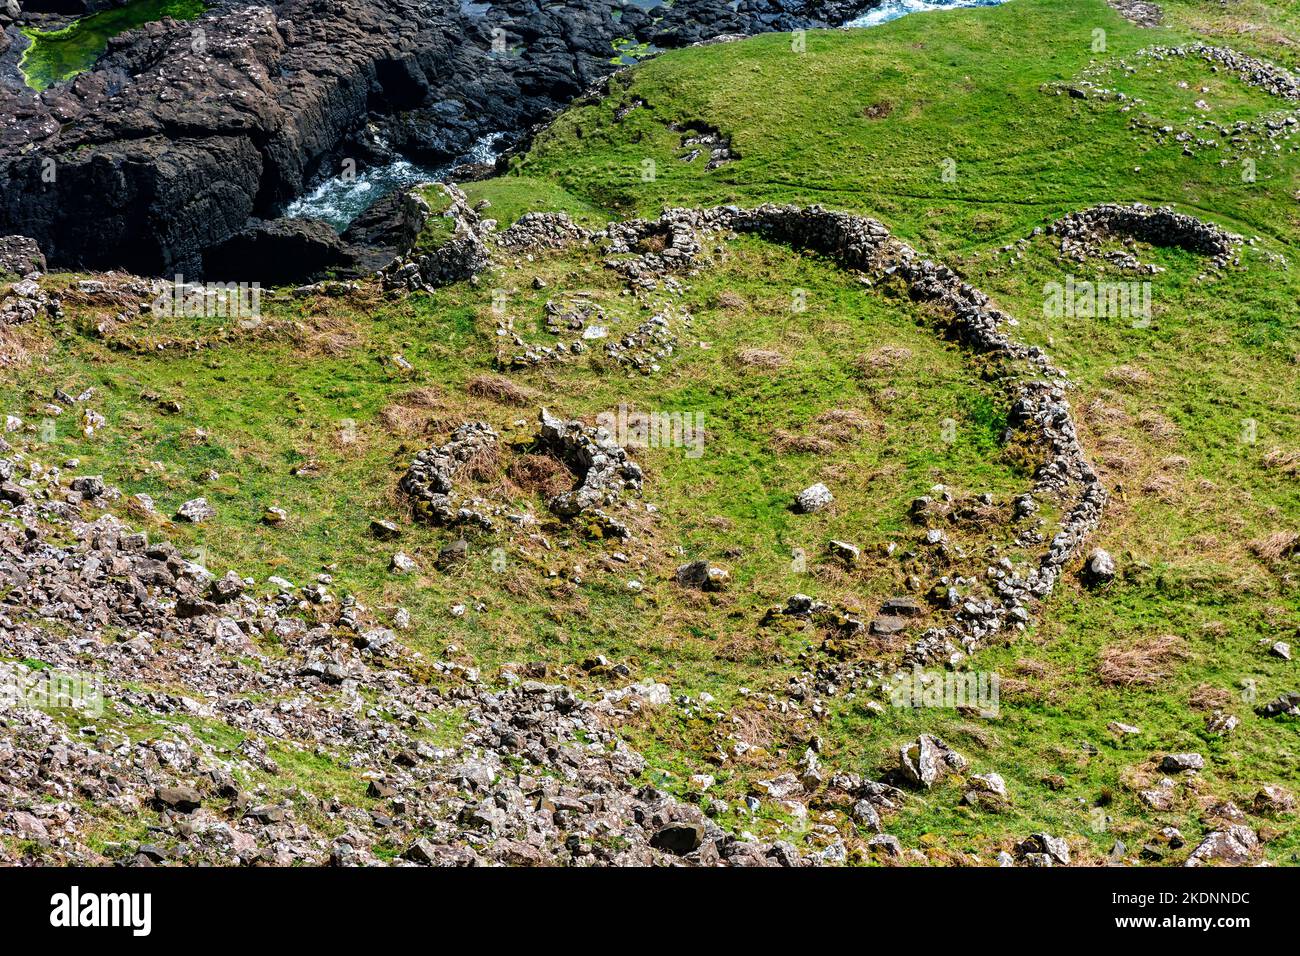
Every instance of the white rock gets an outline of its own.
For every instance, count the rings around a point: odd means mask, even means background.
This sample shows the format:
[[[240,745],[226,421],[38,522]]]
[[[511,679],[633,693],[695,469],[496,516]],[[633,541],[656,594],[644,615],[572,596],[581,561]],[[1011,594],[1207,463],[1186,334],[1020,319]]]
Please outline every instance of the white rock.
[[[832,494],[825,484],[819,482],[803,490],[796,496],[795,503],[796,510],[802,513],[814,513],[821,510],[833,502],[834,498]]]

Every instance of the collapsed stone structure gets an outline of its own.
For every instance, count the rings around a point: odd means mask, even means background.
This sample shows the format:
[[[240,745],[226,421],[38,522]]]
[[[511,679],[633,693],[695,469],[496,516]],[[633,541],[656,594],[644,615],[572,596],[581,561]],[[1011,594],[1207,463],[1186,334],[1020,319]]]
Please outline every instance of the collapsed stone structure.
[[[629,528],[604,511],[625,493],[640,491],[643,477],[641,469],[602,427],[589,426],[580,421],[558,419],[543,408],[539,414],[539,430],[534,442],[539,450],[554,457],[575,475],[575,487],[548,499],[548,509],[563,520],[588,519],[604,536],[630,538]],[[503,515],[515,525],[530,524],[528,516],[509,512],[502,506],[475,500],[472,508],[456,504],[455,479],[466,465],[480,455],[496,453],[499,438],[486,422],[468,422],[459,426],[446,443],[419,452],[400,482],[400,489],[414,500],[413,511],[416,517],[449,527],[474,526],[487,531],[497,531],[495,515]]]
[[[1069,214],[1047,227],[1046,233],[1059,237],[1062,255],[1080,262],[1099,254],[1101,242],[1106,238],[1123,238],[1160,246],[1181,248],[1208,258],[1216,270],[1239,263],[1239,253],[1245,239],[1216,225],[1166,207],[1155,208],[1139,203],[1129,205],[1107,203]]]
[[[625,449],[614,441],[603,427],[589,426],[579,421],[567,421],[554,417],[543,408],[539,415],[539,445],[557,458],[579,477],[575,489],[556,496],[548,503],[551,510],[561,517],[570,518],[589,512],[593,513],[617,500],[625,492],[635,492],[641,489],[643,477],[642,469],[630,459]]]
[[[446,526],[475,525],[487,530],[495,530],[495,522],[480,509],[456,506],[453,500],[455,478],[468,463],[480,456],[494,453],[498,444],[497,433],[485,422],[467,422],[457,428],[446,443],[419,452],[400,482],[400,489],[413,499],[413,514],[419,519]]]
[[[430,250],[421,249],[416,241],[434,216],[428,202],[415,190],[408,192],[403,199],[401,234],[409,251],[390,262],[378,274],[384,289],[425,290],[468,279],[487,268],[490,263],[490,255],[483,235],[491,225],[490,221],[486,223],[470,208],[464,192],[452,184],[434,184],[446,198],[448,206],[438,214],[450,223],[451,234]]]
[[[497,245],[503,249],[522,252],[564,248],[570,245],[591,241],[596,233],[577,225],[566,213],[528,212],[521,216],[507,229],[497,235]]]
[[[1174,58],[1198,57],[1217,69],[1222,68],[1236,74],[1243,83],[1291,102],[1300,102],[1300,78],[1289,70],[1253,56],[1228,48],[1197,41],[1192,43],[1174,46],[1153,46],[1139,51],[1138,56],[1158,61]]]
[[[117,493],[94,476],[16,484],[22,462],[4,458],[4,507],[27,525],[0,525],[0,582],[10,588],[0,606],[0,653],[74,668],[88,651],[114,686],[114,699],[169,714],[212,706],[211,714],[249,733],[236,756],[184,735],[157,744],[79,740],[40,712],[24,712],[17,720],[15,763],[35,793],[39,781],[162,812],[162,831],[183,836],[174,847],[125,846],[128,861],[375,863],[374,846],[402,842],[402,862],[468,866],[478,862],[604,864],[679,861],[794,865],[843,859],[842,843],[810,859],[789,846],[737,839],[720,830],[697,809],[632,782],[644,763],[601,724],[600,709],[524,671],[507,670],[504,689],[487,689],[473,670],[451,660],[434,665],[463,681],[446,692],[412,681],[399,665],[406,654],[393,631],[348,597],[332,595],[326,580],[297,589],[287,581],[268,581],[270,597],[256,598],[252,582],[231,574],[217,579],[167,545],[154,545],[109,519],[83,523],[76,506],[87,502],[102,508]],[[1017,342],[1007,333],[1011,318],[949,269],[922,258],[877,221],[816,208],[666,210],[667,228],[634,224],[620,236],[635,232],[673,236],[671,247],[698,251],[676,259],[676,269],[699,267],[699,239],[676,245],[688,233],[749,232],[815,252],[936,308],[945,332],[965,346],[1003,362],[1011,405],[1010,424],[1041,454],[1034,493],[1063,501],[1063,520],[1036,567],[1023,577],[1007,572],[994,585],[996,601],[954,601],[948,625],[927,630],[905,661],[941,660],[1028,616],[1028,608],[1050,592],[1066,565],[1078,556],[1105,503],[1104,489],[1080,448],[1065,393],[1069,380],[1040,349]],[[346,755],[353,765],[374,770],[373,799],[392,802],[379,816],[342,804],[313,808],[347,824],[343,837],[327,837],[304,823],[302,802],[261,787],[245,793],[233,771],[274,766],[277,740]],[[577,487],[549,503],[562,516],[592,515],[641,483],[644,476],[627,455],[600,430],[542,413],[538,444],[575,472]],[[500,439],[485,422],[463,424],[445,444],[419,454],[402,488],[449,524],[466,517],[454,498],[456,476],[477,455],[494,451]],[[65,859],[104,862],[77,839],[83,811],[50,811],[33,804],[5,824],[55,839]],[[852,798],[854,819],[878,831],[881,812],[896,808],[902,795],[894,786],[836,774],[827,791]],[[8,607],[49,608],[89,634],[108,626],[139,633],[120,643],[70,640],[18,619]],[[940,764],[929,758],[938,753],[949,769],[961,764],[940,742],[925,739],[901,748],[899,778],[910,786],[927,786]],[[416,737],[425,721],[450,708],[463,710],[470,719],[463,745],[431,748]],[[208,695],[201,701],[130,690],[123,685],[172,670]],[[817,791],[824,784],[813,760],[800,777],[769,782],[769,794]],[[273,634],[287,654],[268,664],[257,655],[254,637]],[[292,707],[250,706],[248,693],[294,694]],[[365,702],[341,722],[335,698],[366,692]],[[153,757],[134,759],[130,774],[112,771],[114,759],[152,747]],[[72,529],[77,543],[50,545],[42,528]],[[870,846],[896,856],[902,850],[895,838],[877,833]],[[604,706],[649,699],[633,689],[607,697]],[[377,701],[398,722],[362,716]],[[1016,516],[1036,510],[1031,496],[1016,499]],[[256,663],[231,668],[230,659],[252,655]],[[554,233],[576,235],[553,218]],[[521,756],[530,770],[509,770]]]
[[[990,299],[947,267],[927,259],[892,235],[882,223],[866,217],[814,207],[768,204],[752,208],[666,209],[658,220],[626,220],[597,231],[579,229],[560,213],[533,220],[519,236],[545,236],[544,247],[559,248],[569,241],[599,244],[607,254],[606,264],[638,287],[652,288],[677,273],[698,269],[703,249],[701,234],[750,232],[774,242],[817,252],[879,284],[899,283],[910,298],[939,307],[945,332],[968,348],[1004,361],[1015,374],[1008,376],[1011,429],[1021,432],[1042,457],[1035,475],[1035,492],[1062,500],[1064,515],[1056,534],[1034,568],[1023,577],[1008,571],[993,583],[996,601],[958,601],[946,626],[927,630],[905,656],[904,663],[941,661],[972,652],[983,640],[1012,623],[1025,624],[1029,619],[1029,606],[1050,595],[1065,566],[1076,558],[1099,521],[1108,494],[1080,445],[1066,394],[1070,379],[1040,348],[1015,341],[1005,330],[1013,325],[1011,317],[991,304]],[[1162,214],[1156,221],[1209,242],[1214,233]]]

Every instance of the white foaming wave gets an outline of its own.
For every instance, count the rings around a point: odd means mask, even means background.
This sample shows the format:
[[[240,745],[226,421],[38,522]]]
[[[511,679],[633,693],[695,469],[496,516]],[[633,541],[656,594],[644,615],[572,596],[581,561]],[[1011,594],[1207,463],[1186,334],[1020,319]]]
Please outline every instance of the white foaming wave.
[[[343,175],[323,181],[308,193],[289,204],[283,214],[291,218],[312,218],[324,220],[341,232],[359,215],[384,196],[420,183],[441,180],[454,165],[466,163],[490,163],[495,160],[499,143],[505,133],[492,133],[479,138],[456,163],[436,168],[423,167],[401,158],[383,166],[373,167],[351,176]]]
[[[876,26],[913,13],[964,8],[982,7],[999,5],[1007,0],[935,0],[931,3],[926,0],[885,0],[881,4],[859,17],[845,23],[846,27],[855,28]]]

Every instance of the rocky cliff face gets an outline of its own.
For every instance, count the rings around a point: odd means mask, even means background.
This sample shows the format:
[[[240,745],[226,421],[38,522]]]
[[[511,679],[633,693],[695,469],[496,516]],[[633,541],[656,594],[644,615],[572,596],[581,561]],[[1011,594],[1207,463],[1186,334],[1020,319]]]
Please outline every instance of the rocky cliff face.
[[[114,39],[94,70],[38,94],[8,76],[0,86],[0,113],[13,119],[0,133],[0,231],[36,238],[54,267],[123,268],[143,274],[204,274],[205,252],[241,233],[253,219],[269,220],[315,176],[347,156],[361,163],[383,161],[391,149],[434,163],[456,156],[486,132],[524,130],[612,71],[613,41],[627,37],[669,48],[720,35],[836,23],[869,4],[743,0],[734,10],[721,0],[687,0],[650,11],[587,0],[542,5],[531,0],[464,6],[444,0],[295,0],[258,4],[219,0],[198,21],[159,21]]]

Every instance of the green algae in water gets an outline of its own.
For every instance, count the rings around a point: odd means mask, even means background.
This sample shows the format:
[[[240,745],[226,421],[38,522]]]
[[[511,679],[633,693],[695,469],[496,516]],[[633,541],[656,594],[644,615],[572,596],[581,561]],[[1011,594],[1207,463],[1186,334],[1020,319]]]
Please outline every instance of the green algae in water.
[[[205,0],[133,0],[124,6],[83,17],[62,30],[46,32],[24,30],[32,42],[23,55],[20,68],[28,85],[39,92],[89,69],[104,51],[111,38],[141,25],[168,17],[180,20],[190,20],[200,15],[207,7]]]

